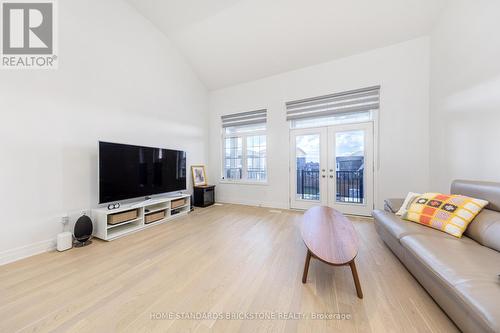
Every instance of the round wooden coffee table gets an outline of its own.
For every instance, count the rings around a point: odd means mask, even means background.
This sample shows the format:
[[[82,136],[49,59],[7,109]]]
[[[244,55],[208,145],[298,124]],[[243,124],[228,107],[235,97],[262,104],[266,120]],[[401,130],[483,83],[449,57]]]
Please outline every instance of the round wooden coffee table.
[[[358,238],[351,221],[350,221],[341,213],[332,208],[322,206],[309,209],[304,215],[301,230],[302,237],[305,244],[308,249],[305,262],[302,282],[306,283],[311,256],[327,264],[335,266],[341,266],[348,265],[351,269],[358,297],[363,299],[363,295],[355,263],[355,259],[358,252]]]

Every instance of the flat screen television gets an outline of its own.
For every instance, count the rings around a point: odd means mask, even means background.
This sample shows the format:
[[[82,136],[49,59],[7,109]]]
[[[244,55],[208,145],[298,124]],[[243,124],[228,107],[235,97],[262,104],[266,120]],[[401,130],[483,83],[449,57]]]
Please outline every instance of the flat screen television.
[[[168,149],[138,146],[105,142],[99,142],[99,204],[122,200],[129,199],[182,190],[186,190],[186,152]]]

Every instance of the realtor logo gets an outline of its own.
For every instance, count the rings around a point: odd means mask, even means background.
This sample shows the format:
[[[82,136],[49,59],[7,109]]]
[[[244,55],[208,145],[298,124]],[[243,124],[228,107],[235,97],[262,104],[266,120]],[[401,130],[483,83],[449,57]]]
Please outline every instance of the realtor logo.
[[[57,64],[57,57],[55,54],[55,4],[53,0],[27,2],[23,2],[12,0],[5,0],[1,2],[2,32],[2,68],[55,68]]]

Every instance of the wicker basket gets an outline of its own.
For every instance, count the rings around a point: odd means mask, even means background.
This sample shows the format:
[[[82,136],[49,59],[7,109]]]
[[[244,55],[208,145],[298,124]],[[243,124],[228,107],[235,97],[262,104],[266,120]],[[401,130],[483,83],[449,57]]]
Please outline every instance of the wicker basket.
[[[187,203],[187,199],[185,198],[181,198],[183,199],[179,199],[171,201],[171,209],[175,209],[179,207],[183,206]]]
[[[147,214],[145,217],[145,224],[147,224],[155,222],[161,220],[166,217],[166,213],[163,209],[163,211],[155,212],[156,213]]]
[[[108,215],[108,219],[107,223],[111,225],[113,225],[117,224],[136,219],[138,218],[138,210],[137,209]]]

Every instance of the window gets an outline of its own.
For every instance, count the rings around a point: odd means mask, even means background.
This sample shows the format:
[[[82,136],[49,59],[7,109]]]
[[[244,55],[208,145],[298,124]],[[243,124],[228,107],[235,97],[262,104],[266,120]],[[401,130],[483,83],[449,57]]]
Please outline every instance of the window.
[[[225,160],[224,177],[227,179],[242,179],[243,175],[242,157],[243,149],[242,141],[242,137],[226,137],[225,140]]]
[[[266,166],[266,135],[253,135],[246,137],[246,145],[247,173],[247,179],[254,181],[265,181],[267,177]]]
[[[266,128],[266,124],[267,110],[254,111],[230,115],[222,117],[223,135],[223,162],[222,179],[230,181],[267,182],[267,156],[266,149],[267,145]]]

